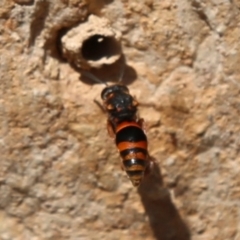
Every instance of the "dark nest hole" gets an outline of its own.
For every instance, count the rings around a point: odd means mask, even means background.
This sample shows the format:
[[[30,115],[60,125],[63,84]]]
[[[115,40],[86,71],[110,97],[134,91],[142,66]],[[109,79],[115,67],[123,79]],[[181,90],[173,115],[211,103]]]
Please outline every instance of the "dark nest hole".
[[[115,38],[103,36],[99,34],[96,34],[91,37],[83,42],[82,48],[81,51],[83,58],[88,61],[97,61],[105,57],[109,58],[115,55],[117,55],[121,53],[121,49],[120,45]]]

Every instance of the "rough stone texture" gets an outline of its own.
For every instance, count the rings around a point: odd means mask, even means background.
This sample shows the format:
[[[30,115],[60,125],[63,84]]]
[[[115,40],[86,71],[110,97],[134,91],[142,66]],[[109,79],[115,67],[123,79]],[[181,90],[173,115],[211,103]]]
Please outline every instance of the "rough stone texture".
[[[46,0],[24,1],[14,1],[1,0],[0,5],[0,124],[0,240],[67,240],[96,240],[100,239],[113,240],[153,240],[240,240],[240,158],[239,154],[240,140],[239,100],[240,84],[240,49],[239,45],[240,33],[240,1],[156,0],[115,1],[99,0],[73,0],[51,1]],[[108,19],[114,28],[122,33],[122,48],[126,65],[123,80],[141,103],[140,114],[145,118],[151,154],[155,157],[158,166],[151,175],[147,177],[139,189],[135,189],[120,168],[120,159],[113,142],[108,136],[105,128],[106,116],[92,100],[100,100],[100,93],[104,85],[91,83],[62,59],[59,49],[59,39],[66,30],[86,20],[90,13]],[[96,76],[104,80],[118,80],[122,68],[117,65],[110,71],[104,67],[101,71],[92,70]]]

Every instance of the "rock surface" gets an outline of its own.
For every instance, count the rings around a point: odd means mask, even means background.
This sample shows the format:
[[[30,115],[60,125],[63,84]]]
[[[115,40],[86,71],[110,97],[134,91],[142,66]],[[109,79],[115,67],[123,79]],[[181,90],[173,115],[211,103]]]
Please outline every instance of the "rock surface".
[[[240,89],[240,41],[240,1],[158,0],[111,1],[107,0],[64,0],[60,1],[38,0],[33,1],[21,0],[10,1],[4,0],[0,2],[0,124],[0,240],[77,240],[136,240],[236,240],[240,239],[240,141],[239,137]],[[140,102],[140,115],[145,119],[151,155],[156,159],[157,167],[145,180],[138,190],[133,187],[120,167],[120,160],[115,145],[106,132],[106,116],[93,100],[100,100],[100,94],[104,86],[88,79],[62,59],[60,41],[66,31],[86,21],[90,14],[106,18],[117,31],[121,32],[123,57],[119,63],[92,71],[99,79],[117,81],[124,71],[123,81]]]

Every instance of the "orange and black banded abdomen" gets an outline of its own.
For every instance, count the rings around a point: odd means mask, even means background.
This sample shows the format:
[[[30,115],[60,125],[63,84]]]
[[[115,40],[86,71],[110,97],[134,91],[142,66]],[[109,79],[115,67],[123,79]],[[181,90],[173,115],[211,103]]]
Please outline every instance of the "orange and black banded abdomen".
[[[118,125],[116,129],[116,144],[122,158],[123,162],[123,166],[134,186],[139,186],[144,175],[145,171],[149,164],[149,161],[147,147],[147,138],[145,134],[140,125],[133,121],[129,122],[125,121]]]

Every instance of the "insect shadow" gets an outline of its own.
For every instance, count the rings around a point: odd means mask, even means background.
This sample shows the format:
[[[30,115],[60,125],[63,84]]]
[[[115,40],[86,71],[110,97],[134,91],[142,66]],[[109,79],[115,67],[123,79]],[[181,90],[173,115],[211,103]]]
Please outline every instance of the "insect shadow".
[[[154,235],[157,240],[191,240],[190,232],[187,226],[181,218],[180,215],[171,200],[169,192],[167,188],[163,187],[163,183],[160,170],[157,164],[154,164],[154,167],[151,173],[142,182],[138,190],[140,196],[147,215],[148,215],[151,227]]]
[[[96,69],[92,68],[93,69],[88,70],[91,74],[95,76],[99,79],[104,82],[113,82],[115,83],[120,82],[124,85],[128,85],[135,81],[137,78],[137,74],[134,68],[126,64],[126,61],[124,56],[123,53],[119,60],[114,63],[114,64],[102,66],[100,69]],[[83,82],[90,85],[96,84],[96,81],[95,81],[83,74],[82,73],[79,80]],[[77,69],[76,69],[75,70],[81,73],[84,71]]]

